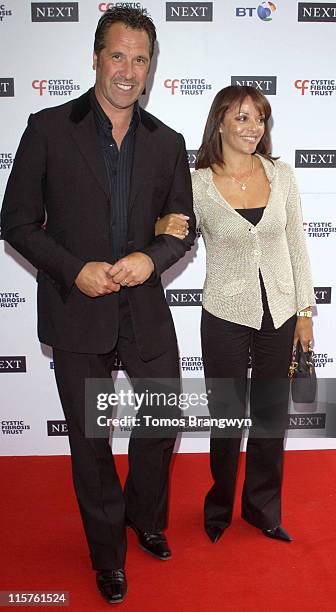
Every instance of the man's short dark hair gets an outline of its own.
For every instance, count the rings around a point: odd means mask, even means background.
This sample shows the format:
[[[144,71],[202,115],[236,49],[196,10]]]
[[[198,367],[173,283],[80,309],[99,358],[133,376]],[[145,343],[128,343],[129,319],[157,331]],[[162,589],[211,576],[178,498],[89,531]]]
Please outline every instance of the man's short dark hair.
[[[95,54],[98,56],[100,52],[105,46],[105,35],[113,23],[121,23],[131,29],[146,32],[149,38],[150,48],[150,58],[152,58],[154,50],[154,46],[156,39],[156,29],[152,20],[147,14],[145,9],[132,8],[126,7],[113,7],[105,12],[99,20],[95,34],[94,47]]]

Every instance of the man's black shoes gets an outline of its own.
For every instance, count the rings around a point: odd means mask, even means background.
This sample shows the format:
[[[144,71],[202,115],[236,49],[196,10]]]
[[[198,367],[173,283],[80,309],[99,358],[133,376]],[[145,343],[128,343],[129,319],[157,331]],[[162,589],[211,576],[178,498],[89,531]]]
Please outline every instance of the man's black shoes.
[[[140,547],[146,552],[157,558],[161,560],[167,560],[171,558],[172,554],[165,536],[162,532],[154,533],[144,532],[138,529],[133,523],[128,520],[127,525],[132,528],[135,532],[137,536]]]
[[[97,586],[104,599],[111,603],[121,603],[124,599],[127,593],[127,583],[125,573],[123,569],[119,569],[117,570],[105,570],[97,571],[96,578]]]

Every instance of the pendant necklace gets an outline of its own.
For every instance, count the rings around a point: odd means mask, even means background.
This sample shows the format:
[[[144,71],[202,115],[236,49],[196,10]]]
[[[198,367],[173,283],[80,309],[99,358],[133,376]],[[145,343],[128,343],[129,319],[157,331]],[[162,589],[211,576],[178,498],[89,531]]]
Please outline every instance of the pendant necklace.
[[[230,178],[235,182],[240,185],[241,188],[244,192],[247,188],[247,185],[253,173],[254,165],[254,159],[252,155],[251,162],[251,170],[249,175],[245,181],[240,181],[234,177],[235,176],[230,175]]]

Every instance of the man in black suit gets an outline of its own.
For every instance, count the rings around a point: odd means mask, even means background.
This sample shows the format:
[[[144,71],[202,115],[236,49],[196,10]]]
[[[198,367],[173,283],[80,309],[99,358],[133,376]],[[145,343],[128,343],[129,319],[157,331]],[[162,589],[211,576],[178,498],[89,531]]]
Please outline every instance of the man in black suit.
[[[183,137],[140,108],[137,101],[144,89],[156,38],[154,23],[140,9],[114,8],[102,15],[96,31],[93,61],[96,77],[95,87],[76,100],[31,115],[20,144],[5,195],[2,213],[2,236],[38,269],[38,328],[40,341],[53,347],[55,374],[60,397],[68,426],[75,489],[89,546],[92,565],[97,572],[97,584],[103,596],[111,603],[123,600],[127,590],[124,566],[126,547],[125,518],[135,530],[142,548],[163,560],[171,555],[163,530],[166,525],[169,465],[174,445],[174,436],[155,438],[132,435],[129,446],[129,470],[124,497],[107,439],[90,438],[85,435],[85,378],[109,378],[117,351],[131,379],[179,379],[178,353],[174,326],[160,280],[161,273],[183,256],[193,243],[195,235],[190,176]],[[155,221],[161,215],[182,212],[186,217],[175,217],[179,230],[185,233],[184,241],[168,235],[155,237]]]

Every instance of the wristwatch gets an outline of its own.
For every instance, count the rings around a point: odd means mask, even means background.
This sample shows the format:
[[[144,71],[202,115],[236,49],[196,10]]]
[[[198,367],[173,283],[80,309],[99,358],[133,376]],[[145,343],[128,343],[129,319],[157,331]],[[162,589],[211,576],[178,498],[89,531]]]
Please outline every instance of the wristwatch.
[[[304,311],[297,311],[296,315],[299,317],[303,317],[312,318],[312,311],[310,310],[306,310],[308,311],[302,310]]]

